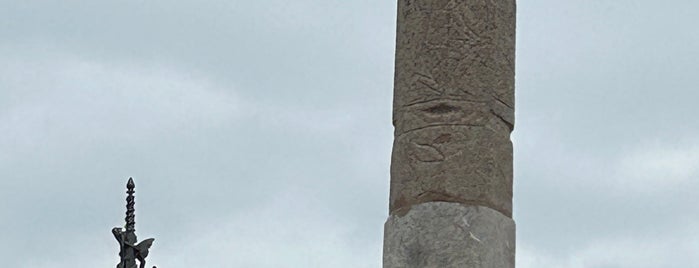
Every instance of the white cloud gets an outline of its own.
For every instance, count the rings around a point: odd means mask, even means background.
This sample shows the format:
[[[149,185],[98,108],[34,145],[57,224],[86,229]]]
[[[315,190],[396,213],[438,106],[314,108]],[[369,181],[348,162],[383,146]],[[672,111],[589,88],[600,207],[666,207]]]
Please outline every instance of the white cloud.
[[[519,268],[548,268],[561,267],[576,268],[574,267],[569,267],[564,261],[559,259],[553,255],[541,251],[537,251],[535,248],[520,244],[516,250],[516,266]]]
[[[32,180],[13,179],[2,182],[5,191],[16,193],[19,188],[28,194],[3,195],[14,203],[34,195],[53,196],[69,186],[78,193],[107,191],[105,186],[114,173],[127,172],[137,177],[159,180],[159,184],[173,192],[188,188],[178,179],[191,173],[201,176],[193,187],[206,192],[201,200],[217,200],[213,207],[227,206],[217,202],[236,202],[243,191],[269,190],[261,200],[290,185],[337,185],[324,188],[285,194],[278,200],[237,204],[235,211],[251,211],[247,215],[211,216],[213,208],[204,208],[192,214],[186,223],[180,223],[172,230],[180,230],[196,219],[215,219],[217,223],[197,222],[196,230],[180,235],[161,228],[152,264],[162,267],[184,267],[202,263],[215,267],[297,267],[374,267],[380,263],[381,237],[358,229],[368,225],[366,218],[355,222],[341,222],[338,218],[357,218],[326,211],[329,202],[317,200],[319,195],[345,187],[364,187],[357,181],[388,182],[376,179],[368,169],[346,170],[331,183],[326,173],[335,166],[345,166],[376,154],[373,150],[374,131],[365,127],[373,111],[350,103],[312,107],[288,101],[273,94],[264,99],[247,99],[238,95],[239,89],[222,85],[208,76],[142,62],[124,62],[90,59],[58,51],[43,52],[23,51],[34,56],[16,58],[5,52],[0,71],[0,161],[9,178],[32,178]],[[68,263],[84,263],[94,266],[113,265],[115,248],[111,243],[107,225],[104,233],[94,234],[94,238],[79,236],[80,240],[107,244],[86,248],[81,244],[75,248],[99,257],[91,262],[80,262],[79,256],[68,254],[56,259],[56,250],[21,264],[25,267],[57,267]],[[359,214],[364,211],[351,196],[343,194],[333,204]],[[60,206],[80,197],[72,196],[41,208],[32,207],[31,213],[46,214]],[[298,163],[330,161],[326,155],[337,155],[343,161],[324,163],[324,167],[302,166]],[[240,177],[248,168],[255,171],[254,178],[266,178],[263,182],[251,182],[249,177]],[[24,219],[24,211],[7,206],[12,215]],[[257,158],[275,162],[273,171],[269,169]],[[366,236],[376,237],[367,248]],[[113,158],[125,148],[132,152]],[[351,151],[340,145],[344,143],[353,144]],[[236,160],[222,169],[219,163]],[[271,259],[265,254],[271,252],[278,255]],[[294,155],[295,159],[285,159],[284,155]],[[43,228],[43,223],[37,223],[35,228]],[[357,180],[348,174],[359,174]],[[358,189],[342,189],[350,193]],[[132,161],[134,155],[144,156]],[[94,227],[95,221],[84,225]],[[195,139],[212,140],[203,143]],[[219,180],[226,180],[224,187]]]
[[[623,155],[619,161],[617,166],[618,168],[615,179],[618,187],[644,192],[657,192],[682,186],[693,181],[697,178],[699,169],[699,144],[690,142],[678,142],[674,143],[649,143],[643,144],[634,150]]]
[[[240,114],[242,103],[234,94],[234,90],[219,87],[204,77],[196,74],[143,64],[110,64],[69,55],[49,54],[30,59],[6,57],[0,59],[6,64],[0,65],[0,94],[3,104],[0,110],[0,146],[4,148],[3,153],[30,153],[55,148],[79,148],[86,144],[100,142],[120,142],[152,139],[227,123]]]
[[[654,268],[677,267],[689,267],[691,263],[696,263],[699,259],[696,253],[699,249],[698,225],[694,224],[681,227],[676,230],[661,230],[651,233],[637,233],[632,236],[613,236],[593,238],[589,239],[585,246],[573,248],[567,251],[567,254],[551,254],[551,249],[546,250],[526,245],[518,245],[517,254],[517,268],[556,268],[560,267],[573,268]]]
[[[352,243],[352,223],[344,223],[333,217],[332,209],[319,202],[315,202],[310,198],[298,198],[302,196],[307,197],[313,193],[302,190],[289,188],[287,192],[278,196],[273,200],[259,200],[255,207],[245,211],[240,211],[236,216],[223,216],[215,221],[201,221],[196,224],[192,233],[182,235],[182,244],[169,241],[170,245],[162,246],[152,260],[164,267],[189,267],[193,265],[204,267],[275,267],[352,267],[380,267],[381,255],[381,238],[377,237],[370,246],[358,247]]]

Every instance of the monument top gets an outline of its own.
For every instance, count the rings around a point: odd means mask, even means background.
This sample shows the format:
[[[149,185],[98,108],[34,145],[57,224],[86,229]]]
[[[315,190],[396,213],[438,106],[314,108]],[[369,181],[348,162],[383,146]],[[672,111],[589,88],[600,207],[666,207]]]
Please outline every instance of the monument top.
[[[139,268],[145,268],[146,262],[145,258],[148,256],[150,247],[151,247],[155,239],[149,238],[137,243],[137,237],[135,233],[135,184],[132,177],[129,179],[126,185],[127,191],[126,204],[125,231],[120,227],[115,227],[112,229],[112,233],[119,244],[120,249],[119,253],[120,261],[116,268],[136,268],[136,259],[140,263]]]

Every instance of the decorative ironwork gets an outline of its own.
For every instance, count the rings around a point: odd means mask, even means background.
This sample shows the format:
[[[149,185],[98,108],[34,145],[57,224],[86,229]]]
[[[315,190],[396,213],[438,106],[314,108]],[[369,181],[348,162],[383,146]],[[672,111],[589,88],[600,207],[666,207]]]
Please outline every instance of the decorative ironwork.
[[[120,262],[117,266],[117,268],[137,268],[136,260],[138,260],[139,268],[145,268],[146,262],[145,258],[148,256],[149,250],[153,243],[154,238],[146,239],[137,244],[137,237],[135,233],[135,199],[134,195],[135,191],[135,185],[132,178],[129,179],[126,185],[127,189],[125,226],[125,230],[120,227],[113,227],[112,232],[120,247],[119,257],[120,255]]]

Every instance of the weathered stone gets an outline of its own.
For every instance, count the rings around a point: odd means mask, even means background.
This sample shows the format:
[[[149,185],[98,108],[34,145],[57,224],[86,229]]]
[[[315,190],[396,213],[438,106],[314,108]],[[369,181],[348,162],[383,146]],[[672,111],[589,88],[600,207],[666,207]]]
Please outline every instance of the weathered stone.
[[[395,135],[399,136],[411,131],[432,126],[442,126],[446,125],[451,126],[455,125],[488,127],[498,132],[507,133],[511,132],[514,124],[514,114],[512,108],[505,105],[501,102],[497,101],[488,102],[482,101],[442,100],[434,100],[413,104],[400,108],[396,111],[394,121],[395,127]]]
[[[416,204],[433,201],[446,201],[487,206],[512,216],[512,147],[509,136],[514,126],[514,86],[515,0],[399,0],[393,118],[395,137],[391,171],[391,212]]]
[[[454,125],[452,126],[434,126],[405,133],[394,140],[391,170],[391,179],[390,211],[394,212],[421,203],[433,201],[443,201],[486,206],[495,209],[508,216],[512,215],[512,146],[508,133],[481,126],[472,126]]]
[[[405,215],[391,215],[385,225],[383,267],[418,268],[513,268],[515,260],[515,225],[512,219],[494,210],[479,206],[465,206],[457,203],[439,202],[431,202],[413,206]]]
[[[385,226],[384,268],[429,267],[514,268],[514,223],[511,218],[512,214],[513,157],[510,136],[515,124],[514,111],[515,26],[516,0],[398,0],[398,11],[393,111],[394,141],[391,170],[390,216]]]
[[[488,104],[498,102],[509,108],[509,114],[513,113],[514,101],[515,0],[398,0],[397,42],[394,90],[394,121],[399,135],[402,127],[400,119],[403,109],[412,105],[438,100],[477,102]]]

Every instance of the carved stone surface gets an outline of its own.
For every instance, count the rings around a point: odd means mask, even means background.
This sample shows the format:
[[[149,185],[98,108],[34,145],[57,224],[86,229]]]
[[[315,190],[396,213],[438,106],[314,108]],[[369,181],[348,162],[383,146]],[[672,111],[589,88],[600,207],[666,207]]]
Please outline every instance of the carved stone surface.
[[[457,203],[439,202],[432,202],[416,205],[404,215],[391,215],[385,225],[383,267],[420,268],[513,268],[515,261],[515,225],[512,219],[494,210],[485,207],[475,206],[465,206]]]
[[[400,213],[400,209],[409,209],[412,205],[432,201],[444,201],[486,206],[495,209],[508,216],[512,215],[512,145],[507,132],[499,132],[489,128],[458,125],[452,126],[437,126],[413,131],[397,137],[394,142],[391,171],[391,189],[390,202],[392,211]]]
[[[394,109],[394,115],[400,118],[400,110],[415,104],[436,100],[448,100],[469,101],[485,103],[499,102],[513,110],[514,101],[515,0],[398,0],[398,17]]]
[[[514,268],[515,225],[512,219],[513,151],[510,135],[514,127],[515,44],[516,0],[398,0],[393,116],[393,124],[395,128],[391,170],[390,216],[385,226],[384,268],[429,267]]]
[[[399,0],[393,120],[395,128],[395,137],[391,171],[391,212],[424,202],[447,201],[487,206],[512,216],[512,147],[509,136],[514,127],[514,86],[515,0]]]

